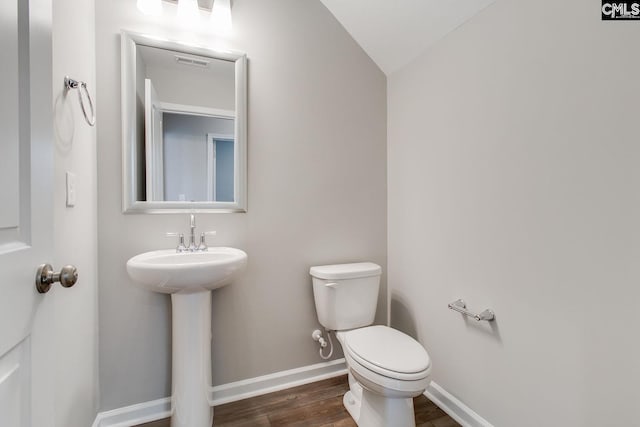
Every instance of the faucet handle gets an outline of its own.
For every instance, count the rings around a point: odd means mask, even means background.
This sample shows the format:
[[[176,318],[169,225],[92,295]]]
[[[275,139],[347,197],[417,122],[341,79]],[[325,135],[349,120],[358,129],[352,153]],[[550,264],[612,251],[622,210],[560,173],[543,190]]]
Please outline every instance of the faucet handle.
[[[176,237],[176,235],[179,239],[179,243],[177,247],[176,248],[176,252],[183,252],[187,250],[184,239],[184,234],[180,233],[172,232],[168,232],[164,234],[167,237]]]
[[[212,235],[214,236],[218,233],[215,231],[210,231],[206,232],[202,232],[200,238],[200,243],[197,249],[199,251],[207,251],[208,247],[206,243],[206,235]]]

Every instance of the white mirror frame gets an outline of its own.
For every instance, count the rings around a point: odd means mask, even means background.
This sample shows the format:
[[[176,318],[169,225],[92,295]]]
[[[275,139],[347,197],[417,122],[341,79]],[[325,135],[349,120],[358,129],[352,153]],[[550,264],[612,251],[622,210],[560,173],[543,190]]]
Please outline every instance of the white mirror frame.
[[[246,212],[247,208],[247,60],[245,53],[230,51],[220,51],[154,36],[131,32],[121,31],[122,125],[123,203],[123,213],[221,213]],[[235,62],[235,150],[234,202],[221,202],[201,201],[195,202],[173,201],[136,201],[135,159],[136,145],[136,125],[135,121],[136,95],[136,44],[221,59]]]

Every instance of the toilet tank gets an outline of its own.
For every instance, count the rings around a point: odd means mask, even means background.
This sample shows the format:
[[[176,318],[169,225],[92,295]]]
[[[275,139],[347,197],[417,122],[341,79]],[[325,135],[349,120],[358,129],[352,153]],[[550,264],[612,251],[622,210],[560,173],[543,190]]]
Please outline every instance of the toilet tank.
[[[368,262],[363,263],[341,264],[310,267],[310,274],[312,278],[315,303],[318,319],[321,325],[330,330],[345,330],[367,326],[373,324],[377,305],[381,271],[381,266]]]

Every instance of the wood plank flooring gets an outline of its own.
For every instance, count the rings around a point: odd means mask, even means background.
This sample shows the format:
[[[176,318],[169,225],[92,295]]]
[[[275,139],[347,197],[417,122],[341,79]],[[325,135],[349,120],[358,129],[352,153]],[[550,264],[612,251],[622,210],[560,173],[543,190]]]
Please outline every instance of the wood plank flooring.
[[[214,407],[214,427],[272,427],[281,426],[304,427],[356,427],[356,425],[342,404],[342,397],[348,389],[347,375],[334,378],[218,406]],[[459,425],[439,408],[422,395],[414,399],[414,403],[417,427],[454,427]],[[164,419],[144,424],[137,427],[170,427],[170,419]]]

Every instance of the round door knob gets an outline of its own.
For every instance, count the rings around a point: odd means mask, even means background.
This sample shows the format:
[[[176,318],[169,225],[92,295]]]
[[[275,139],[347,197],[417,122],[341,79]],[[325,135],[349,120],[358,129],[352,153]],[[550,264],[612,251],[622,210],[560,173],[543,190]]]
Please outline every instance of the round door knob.
[[[78,276],[77,270],[75,266],[71,265],[66,265],[61,269],[60,273],[60,282],[63,287],[68,288],[73,286],[77,282]]]
[[[68,288],[73,286],[77,282],[78,276],[77,270],[75,266],[71,265],[64,266],[58,273],[54,272],[53,267],[49,264],[42,264],[38,269],[36,276],[36,287],[39,293],[45,293],[49,291],[53,283],[60,282],[63,287]]]

